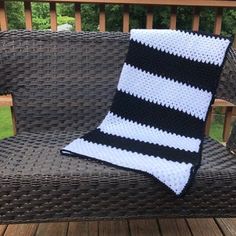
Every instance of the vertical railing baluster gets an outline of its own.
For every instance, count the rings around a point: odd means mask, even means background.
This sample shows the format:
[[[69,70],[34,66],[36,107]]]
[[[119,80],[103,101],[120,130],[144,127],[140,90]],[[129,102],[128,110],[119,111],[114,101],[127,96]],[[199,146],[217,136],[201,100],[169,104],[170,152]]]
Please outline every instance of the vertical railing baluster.
[[[8,26],[6,13],[5,8],[5,3],[6,2],[2,1],[0,3],[0,23],[1,31],[5,31],[8,30]]]
[[[205,131],[205,136],[207,136],[208,137],[210,133],[211,124],[212,122],[212,117],[213,109],[214,108],[210,107],[210,110],[209,110],[206,122]]]
[[[231,124],[233,109],[233,107],[226,107],[225,117],[224,121],[223,134],[223,142],[227,142],[228,139],[230,134]]]
[[[170,27],[168,28],[172,29],[176,29],[177,17],[177,7],[176,6],[172,6],[171,8],[170,23]]]
[[[197,31],[199,30],[200,18],[200,8],[198,7],[194,7],[193,10],[193,16],[192,29],[193,31]]]
[[[13,105],[11,106],[10,107],[11,112],[12,126],[13,130],[13,134],[16,135],[16,121],[14,109]]]
[[[53,31],[57,31],[57,20],[56,7],[56,3],[52,2],[50,2],[50,14],[51,30]]]
[[[125,4],[123,7],[123,32],[129,32],[129,5]]]
[[[25,25],[27,30],[32,30],[32,15],[31,2],[24,2],[24,6],[25,18]]]
[[[76,32],[80,32],[82,30],[82,26],[81,13],[81,4],[79,3],[75,3],[74,7],[75,5],[75,30]]]
[[[106,28],[105,23],[105,4],[100,4],[99,7],[99,31],[101,32],[105,32],[105,26]]]
[[[149,6],[147,7],[146,20],[146,28],[148,29],[152,29],[153,27],[153,6]]]
[[[214,30],[214,34],[219,34],[221,33],[222,21],[223,12],[223,8],[217,8],[216,10],[215,21]]]
[[[235,35],[233,43],[232,47],[233,45],[233,48],[236,48],[236,35]]]

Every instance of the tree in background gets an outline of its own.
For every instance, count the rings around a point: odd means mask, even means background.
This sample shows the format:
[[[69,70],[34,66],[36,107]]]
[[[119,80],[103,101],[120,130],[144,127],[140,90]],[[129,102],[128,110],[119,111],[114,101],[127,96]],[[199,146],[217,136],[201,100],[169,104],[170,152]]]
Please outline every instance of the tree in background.
[[[6,9],[8,21],[8,25],[9,29],[21,29],[25,28],[25,24],[23,14],[24,14],[23,9],[23,3],[21,2],[6,2]]]
[[[49,9],[49,4],[45,3],[32,3],[32,20],[34,29],[39,29],[43,30],[48,29],[50,28],[50,24]]]
[[[85,31],[99,31],[99,26],[98,20],[99,14],[99,6],[95,4],[81,4],[82,24],[82,29]],[[25,28],[24,18],[23,3],[21,2],[7,2],[6,4],[8,21],[10,29],[21,29]],[[49,3],[32,3],[33,27],[35,29],[50,29],[49,7]],[[109,31],[122,31],[122,5],[114,5],[106,4],[106,29]],[[61,4],[57,4],[57,20],[59,25],[67,23],[72,25],[74,28],[74,4],[66,3]],[[130,28],[145,28],[146,20],[146,8],[142,6],[137,6],[130,5]],[[225,9],[224,14],[222,28],[222,35],[236,35],[236,10],[229,9]],[[170,7],[154,7],[154,28],[168,28],[170,15]],[[191,29],[192,21],[192,7],[178,7],[177,18],[177,29]],[[215,12],[213,8],[204,8],[201,10],[200,27],[200,31],[213,32]]]

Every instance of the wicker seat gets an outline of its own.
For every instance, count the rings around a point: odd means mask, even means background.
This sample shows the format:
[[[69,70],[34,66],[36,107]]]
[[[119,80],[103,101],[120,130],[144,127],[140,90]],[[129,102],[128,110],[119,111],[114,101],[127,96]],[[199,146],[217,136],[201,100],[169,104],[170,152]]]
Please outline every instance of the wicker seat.
[[[59,149],[71,141],[94,127],[102,120],[108,109],[115,90],[121,68],[127,50],[129,34],[120,33],[63,33],[41,32],[11,31],[0,33],[0,94],[12,93],[14,98],[14,104],[17,126],[17,136],[0,141],[0,223],[8,223],[103,219],[149,217],[197,217],[220,216],[229,217],[236,216],[236,158],[230,151],[230,143],[227,149],[222,145],[208,138],[204,141],[202,165],[198,172],[194,183],[184,197],[178,198],[147,175],[108,166],[90,160],[60,155]],[[218,96],[235,103],[235,90],[236,86],[235,75],[232,71],[231,63],[228,59],[219,87]],[[227,84],[225,79],[227,75],[231,76]]]

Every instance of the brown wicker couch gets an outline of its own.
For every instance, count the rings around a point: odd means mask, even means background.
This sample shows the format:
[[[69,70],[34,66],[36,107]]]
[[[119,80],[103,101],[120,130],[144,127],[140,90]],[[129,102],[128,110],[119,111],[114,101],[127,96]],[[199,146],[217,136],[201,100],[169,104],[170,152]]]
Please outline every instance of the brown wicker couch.
[[[12,93],[14,100],[14,104],[17,128],[17,136],[5,139],[0,142],[0,223],[39,222],[56,221],[151,217],[197,217],[220,216],[229,217],[236,216],[236,157],[222,145],[206,137],[204,144],[202,165],[197,175],[196,180],[185,196],[178,198],[148,177],[136,172],[122,170],[97,163],[93,161],[59,155],[59,149],[75,138],[93,128],[100,122],[106,113],[114,93],[128,45],[129,35],[124,33],[62,33],[42,32],[11,31],[0,33],[0,94]],[[235,62],[233,54],[229,54],[221,79],[217,96],[236,103],[236,89]],[[233,138],[227,147],[230,149]]]

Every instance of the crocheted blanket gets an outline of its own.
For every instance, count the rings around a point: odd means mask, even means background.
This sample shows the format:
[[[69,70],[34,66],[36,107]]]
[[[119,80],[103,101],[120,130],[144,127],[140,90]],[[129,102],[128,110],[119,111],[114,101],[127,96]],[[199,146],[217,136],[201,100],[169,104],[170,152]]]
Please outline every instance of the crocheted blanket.
[[[131,30],[129,49],[125,60],[116,92],[110,110],[102,122],[96,129],[73,141],[61,150],[61,154],[77,156],[83,158],[91,158],[120,167],[134,170],[148,174],[156,180],[161,182],[177,195],[181,195],[185,191],[200,165],[202,145],[207,114],[214,97],[226,54],[231,43],[228,38],[192,32],[169,30]]]

